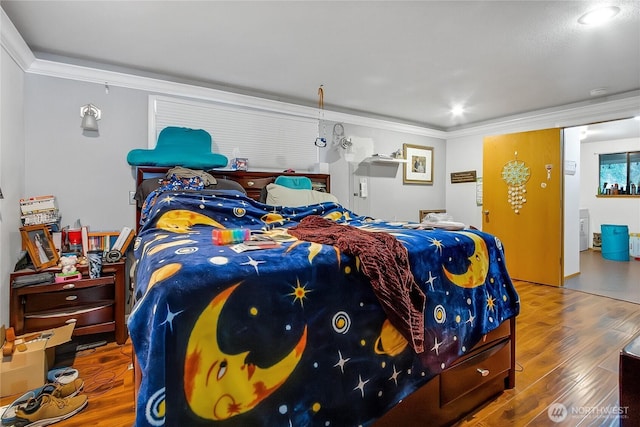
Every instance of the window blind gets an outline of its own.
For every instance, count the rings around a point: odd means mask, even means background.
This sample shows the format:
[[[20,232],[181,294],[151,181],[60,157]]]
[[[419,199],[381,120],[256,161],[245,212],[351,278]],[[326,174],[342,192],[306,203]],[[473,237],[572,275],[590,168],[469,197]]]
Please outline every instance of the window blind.
[[[312,170],[318,154],[314,141],[318,135],[318,120],[294,115],[227,104],[151,95],[149,99],[150,114],[149,149],[154,147],[161,130],[168,126],[184,127],[205,130],[212,136],[212,151],[225,155],[230,160],[235,157],[243,157],[248,159],[248,165],[251,170],[284,170],[290,168],[296,170]]]

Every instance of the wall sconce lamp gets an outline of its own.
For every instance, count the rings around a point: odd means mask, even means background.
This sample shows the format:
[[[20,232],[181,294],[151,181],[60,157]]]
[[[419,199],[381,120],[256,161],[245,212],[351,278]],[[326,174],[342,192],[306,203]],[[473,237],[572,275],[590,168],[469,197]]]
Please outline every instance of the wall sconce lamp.
[[[88,104],[81,107],[80,112],[80,116],[82,117],[81,128],[85,130],[92,131],[98,131],[98,125],[97,120],[101,120],[101,110],[92,104]]]

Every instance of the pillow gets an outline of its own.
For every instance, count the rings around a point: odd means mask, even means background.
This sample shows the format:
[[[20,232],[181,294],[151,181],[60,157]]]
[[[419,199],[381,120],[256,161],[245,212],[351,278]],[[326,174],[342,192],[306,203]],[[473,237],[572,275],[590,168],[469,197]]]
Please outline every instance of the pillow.
[[[279,176],[275,179],[274,183],[279,185],[293,189],[303,189],[312,190],[312,184],[311,180],[307,177],[299,176]]]
[[[270,205],[292,207],[296,207],[309,205],[326,202],[330,202],[339,203],[336,197],[329,193],[321,192],[313,190],[304,190],[292,189],[272,183],[267,185],[267,194],[266,203]]]
[[[162,177],[157,178],[151,178],[143,180],[141,184],[138,187],[135,194],[135,199],[139,208],[142,208],[144,202],[150,193],[160,187],[162,183],[166,178]],[[204,189],[209,190],[233,190],[238,191],[246,195],[246,191],[239,183],[232,180],[216,178],[216,183],[205,186]]]
[[[210,190],[233,190],[238,191],[245,195],[246,195],[246,190],[242,186],[242,185],[235,181],[227,179],[216,178],[216,184],[205,186],[205,189]]]

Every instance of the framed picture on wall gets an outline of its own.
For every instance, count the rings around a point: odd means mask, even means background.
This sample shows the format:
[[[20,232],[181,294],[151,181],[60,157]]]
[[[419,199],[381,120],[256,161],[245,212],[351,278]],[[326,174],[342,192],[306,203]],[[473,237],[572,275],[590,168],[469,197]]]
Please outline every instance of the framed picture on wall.
[[[403,179],[403,184],[425,184],[429,185],[433,184],[433,147],[420,146],[409,144],[403,144],[403,151],[404,157],[407,161],[404,168]]]
[[[50,267],[55,266],[59,260],[59,256],[50,233],[46,225],[33,225],[20,228],[23,245],[28,252],[36,271]]]

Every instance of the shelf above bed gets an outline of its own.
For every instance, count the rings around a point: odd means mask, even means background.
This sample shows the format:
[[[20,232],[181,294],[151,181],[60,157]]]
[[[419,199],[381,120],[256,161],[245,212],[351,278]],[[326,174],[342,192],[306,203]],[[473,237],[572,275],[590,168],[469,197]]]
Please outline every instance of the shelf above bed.
[[[407,161],[406,159],[398,158],[394,158],[386,156],[379,156],[373,155],[362,160],[361,164],[362,163],[394,164],[406,163]]]

